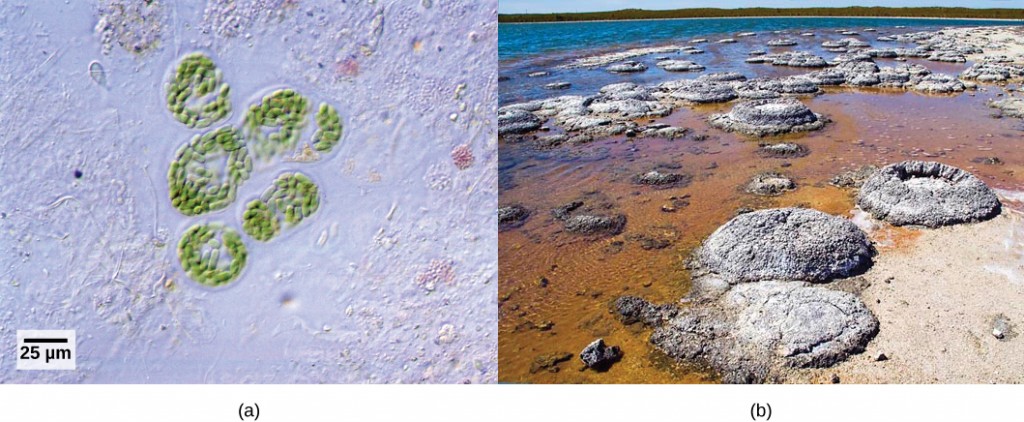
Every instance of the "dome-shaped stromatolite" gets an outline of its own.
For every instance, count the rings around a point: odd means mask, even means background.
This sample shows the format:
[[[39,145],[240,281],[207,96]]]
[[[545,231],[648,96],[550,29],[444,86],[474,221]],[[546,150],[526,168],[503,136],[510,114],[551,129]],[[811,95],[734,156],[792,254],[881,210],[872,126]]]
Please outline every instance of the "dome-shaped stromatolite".
[[[669,87],[670,91],[669,96],[673,98],[694,103],[714,103],[730,101],[737,98],[737,94],[733,88],[725,83],[707,82],[696,80],[684,80],[677,83],[667,84],[663,84],[663,87]]]
[[[694,254],[692,262],[696,275],[703,273],[715,274],[731,283],[766,280],[799,280],[820,282],[853,275],[866,269],[871,263],[872,249],[865,233],[850,221],[815,210],[796,208],[783,208],[756,211],[739,215],[720,227],[708,237]]]
[[[814,130],[822,128],[826,121],[821,115],[813,112],[798,100],[791,98],[779,98],[777,99],[755,100],[738,104],[729,113],[712,115],[709,119],[709,123],[714,127],[731,132],[738,132],[754,136],[763,136]]]
[[[753,354],[759,351],[773,353],[790,367],[827,367],[844,360],[851,354],[861,352],[878,331],[878,321],[858,297],[850,293],[800,283],[772,281],[768,282],[739,285],[730,290],[722,299],[727,307],[739,309],[733,333],[740,348],[752,348],[746,353]]]
[[[784,379],[789,372],[786,368],[825,368],[845,360],[851,355],[862,352],[878,332],[879,324],[876,318],[857,296],[850,293],[793,281],[766,281],[737,285],[716,300],[682,308],[669,305],[656,305],[636,297],[621,297],[615,303],[615,309],[623,322],[629,324],[639,322],[655,328],[650,338],[651,343],[675,359],[708,364],[721,374],[723,383],[754,383]]]
[[[907,161],[887,166],[877,171],[862,185],[856,204],[875,217],[895,225],[917,225],[934,227],[985,220],[997,216],[1002,206],[993,191],[979,179],[970,173],[955,167],[936,162]]]

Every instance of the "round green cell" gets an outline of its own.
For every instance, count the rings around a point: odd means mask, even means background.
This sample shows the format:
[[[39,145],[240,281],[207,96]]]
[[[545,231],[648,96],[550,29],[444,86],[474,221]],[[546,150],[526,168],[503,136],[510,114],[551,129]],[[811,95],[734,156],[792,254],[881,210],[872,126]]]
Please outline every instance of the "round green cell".
[[[342,126],[338,112],[331,106],[325,103],[321,103],[315,118],[319,129],[314,133],[312,145],[316,151],[325,153],[330,152],[339,141],[342,134]]]
[[[176,158],[171,164],[168,173],[168,182],[171,202],[173,206],[185,215],[192,216],[224,208],[234,201],[238,187],[248,178],[252,170],[252,161],[245,145],[234,128],[224,127],[212,132],[196,136],[178,150]]]
[[[201,53],[192,53],[184,57],[179,63],[173,78],[167,85],[167,104],[168,108],[178,121],[192,128],[205,128],[227,116],[231,109],[229,98],[230,87],[222,81],[222,74],[210,58]]]
[[[310,107],[309,100],[291,89],[281,89],[274,92],[264,97],[259,104],[252,105],[246,112],[243,125],[246,138],[250,143],[254,155],[265,161],[282,154],[294,150],[305,126]]]
[[[231,282],[237,278],[246,264],[247,252],[245,245],[237,231],[226,227],[220,224],[199,224],[191,227],[183,235],[178,245],[178,254],[182,267],[189,277],[201,284],[213,287],[221,286]]]
[[[268,204],[259,199],[249,202],[243,216],[243,230],[258,241],[268,241],[280,232],[280,223],[277,217]]]
[[[276,179],[271,187],[267,189],[261,197],[249,203],[243,215],[243,230],[257,240],[268,241],[279,233],[281,224],[279,220],[283,216],[284,224],[289,227],[297,225],[317,211],[319,207],[319,190],[317,185],[305,175],[297,173],[284,173]]]

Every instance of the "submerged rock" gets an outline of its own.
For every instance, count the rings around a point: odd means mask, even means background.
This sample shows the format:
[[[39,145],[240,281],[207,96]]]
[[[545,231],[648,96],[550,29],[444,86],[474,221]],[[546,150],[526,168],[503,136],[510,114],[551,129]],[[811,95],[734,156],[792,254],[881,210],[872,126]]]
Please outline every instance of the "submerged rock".
[[[772,47],[779,47],[794,46],[798,44],[797,41],[790,39],[783,38],[779,39],[774,39],[767,42],[766,45]]]
[[[1012,117],[1024,118],[1024,99],[1013,97],[990,101],[988,105],[1001,111],[1002,115]]]
[[[877,167],[869,165],[865,165],[855,170],[846,171],[839,174],[830,179],[829,183],[834,186],[842,188],[859,187],[873,174],[877,171]]]
[[[529,132],[540,128],[541,124],[541,120],[531,112],[520,108],[509,108],[504,108],[498,110],[498,129],[499,135],[512,134],[519,134]]]
[[[705,69],[705,67],[694,62],[685,60],[663,60],[656,63],[657,66],[667,71],[680,72],[701,71]]]
[[[559,352],[550,354],[542,355],[536,357],[531,365],[530,372],[532,374],[542,371],[557,373],[561,369],[557,366],[561,363],[572,359],[572,353],[564,352]]]
[[[709,125],[723,130],[761,137],[765,136],[814,130],[824,127],[826,120],[819,114],[814,113],[801,102],[792,98],[780,98],[778,99],[755,100],[737,104],[729,113],[712,115],[709,119]]]
[[[562,81],[563,82],[557,82],[545,84],[543,88],[551,90],[556,90],[567,89],[571,87],[571,83]]]
[[[781,174],[772,172],[767,172],[756,175],[746,186],[746,191],[753,194],[765,196],[778,196],[788,191],[796,189],[796,184],[789,178]]]
[[[915,225],[934,227],[987,220],[999,214],[1002,206],[993,191],[978,178],[964,170],[937,162],[907,161],[886,166],[875,173],[862,185],[857,201],[859,207],[877,218],[898,226]]]
[[[529,210],[519,205],[511,205],[513,206],[502,207],[498,209],[498,213],[499,229],[515,228],[521,226],[526,220],[530,214]]]
[[[695,275],[713,274],[731,284],[764,280],[799,280],[819,282],[854,275],[868,268],[871,264],[872,249],[865,233],[850,221],[814,210],[798,208],[782,208],[756,211],[739,215],[717,229],[694,253],[691,263]]]
[[[613,364],[621,359],[622,353],[618,346],[606,346],[604,342],[603,338],[598,338],[583,349],[580,354],[580,358],[587,367],[598,371],[605,371]]]
[[[629,73],[642,72],[647,70],[647,66],[642,63],[634,61],[623,61],[623,62],[611,65],[606,68],[607,71],[615,73]]]
[[[626,216],[621,214],[613,216],[602,216],[586,214],[581,214],[569,217],[564,221],[565,229],[570,232],[579,234],[590,235],[594,234],[615,235],[622,232],[626,223]]]
[[[663,187],[670,187],[689,184],[691,177],[686,175],[673,173],[663,173],[656,170],[653,170],[648,172],[635,175],[632,179],[633,183],[636,184]]]
[[[805,146],[794,143],[777,143],[775,144],[760,144],[758,151],[758,155],[765,158],[797,158],[806,156],[809,154],[809,150]]]

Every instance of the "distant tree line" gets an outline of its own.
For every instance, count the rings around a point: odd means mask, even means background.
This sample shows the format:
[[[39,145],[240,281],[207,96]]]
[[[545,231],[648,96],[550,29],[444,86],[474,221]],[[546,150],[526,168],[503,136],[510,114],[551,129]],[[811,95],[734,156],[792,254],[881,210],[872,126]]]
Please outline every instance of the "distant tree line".
[[[876,17],[966,18],[993,19],[1009,19],[1024,20],[1024,9],[982,9],[942,7],[889,8],[885,7],[846,7],[844,8],[748,8],[732,9],[702,8],[667,10],[624,9],[624,10],[600,12],[532,14],[499,14],[499,22],[508,23],[615,20],[694,18],[719,17],[788,17],[813,16]]]

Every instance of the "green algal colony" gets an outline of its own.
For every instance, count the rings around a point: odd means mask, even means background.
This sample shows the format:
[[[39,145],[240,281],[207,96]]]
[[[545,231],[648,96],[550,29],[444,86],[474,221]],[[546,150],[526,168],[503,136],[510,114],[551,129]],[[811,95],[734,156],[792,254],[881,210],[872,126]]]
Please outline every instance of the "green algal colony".
[[[253,173],[253,156],[266,162],[295,150],[306,126],[311,109],[310,100],[291,89],[281,89],[269,94],[247,109],[240,128],[225,126],[194,137],[179,149],[167,172],[171,204],[186,216],[196,216],[226,208],[234,202],[239,188]],[[205,128],[230,114],[229,90],[214,62],[203,53],[191,53],[181,60],[167,89],[168,108],[180,122],[191,128]],[[187,230],[178,244],[179,259],[185,272],[198,283],[209,286],[222,286],[236,279],[246,264],[247,250],[239,232],[220,223],[198,224]],[[249,201],[243,215],[243,231],[258,241],[267,241],[279,234],[282,228],[295,226],[318,210],[320,199],[318,186],[306,175],[294,172],[280,175],[260,198]],[[341,141],[342,125],[337,109],[322,102],[313,117],[318,127],[305,149],[328,154]]]
[[[227,116],[231,109],[229,98],[229,86],[222,81],[222,75],[210,58],[201,53],[194,53],[186,56],[179,64],[173,80],[167,84],[167,102],[168,108],[178,121],[192,128],[205,128]],[[215,97],[209,98],[214,93]]]
[[[342,128],[339,115],[335,109],[326,103],[321,103],[318,113],[316,115],[316,121],[318,125],[318,129],[313,138],[313,148],[317,151],[325,153],[330,152],[340,139],[342,132]]]
[[[204,285],[214,287],[226,284],[238,277],[245,265],[247,258],[247,250],[238,232],[218,224],[197,224],[186,231],[179,243],[178,248],[179,259],[185,272],[195,281]]]
[[[278,177],[270,188],[258,199],[250,201],[243,215],[243,230],[255,239],[262,241],[270,240],[280,232],[281,225],[279,218],[283,214],[285,224],[290,227],[298,224],[305,218],[316,212],[319,207],[319,188],[308,177],[300,173],[287,173]]]
[[[260,103],[252,106],[248,110],[245,117],[244,127],[246,136],[250,141],[255,156],[266,161],[273,157],[295,149],[306,121],[306,117],[309,111],[309,100],[289,88],[274,92],[264,97]]]
[[[176,160],[171,163],[168,173],[168,181],[172,206],[189,217],[224,208],[234,201],[237,189],[249,176],[252,169],[252,161],[244,144],[234,128],[224,127],[194,138],[178,150]]]

